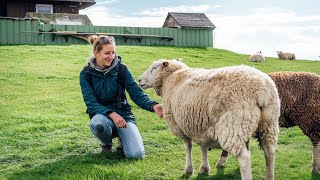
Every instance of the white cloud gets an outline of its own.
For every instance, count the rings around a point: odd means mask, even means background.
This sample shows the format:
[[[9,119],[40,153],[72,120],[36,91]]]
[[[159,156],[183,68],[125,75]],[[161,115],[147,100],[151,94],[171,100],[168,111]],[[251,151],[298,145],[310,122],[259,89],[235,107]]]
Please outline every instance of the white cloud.
[[[119,1],[120,0],[106,0],[102,2],[97,2],[97,5],[103,5],[112,4]]]
[[[311,59],[318,60],[320,53],[317,47],[320,40],[320,16],[298,16],[293,12],[277,8],[275,9],[256,9],[252,11],[252,14],[240,16],[227,16],[207,15],[211,19],[215,21],[213,23],[218,27],[215,31],[215,47],[227,49],[240,53],[246,54],[250,54],[261,50],[266,56],[277,57],[276,50],[290,51],[296,53],[297,59]]]
[[[222,5],[216,4],[218,5],[214,5],[211,7],[215,9],[223,7]]]
[[[144,17],[138,16],[125,16],[115,13],[108,8],[107,8],[103,6],[98,6],[96,7],[88,8],[82,11],[81,10],[81,14],[87,14],[90,19],[94,25],[103,26],[121,26],[142,27],[162,27],[163,24],[165,19],[166,15],[160,18],[157,16],[148,16]]]

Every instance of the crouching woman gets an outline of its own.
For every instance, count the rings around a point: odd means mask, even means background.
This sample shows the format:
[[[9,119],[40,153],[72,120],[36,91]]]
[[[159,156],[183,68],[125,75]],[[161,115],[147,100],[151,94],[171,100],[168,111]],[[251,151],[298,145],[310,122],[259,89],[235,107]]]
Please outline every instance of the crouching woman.
[[[119,136],[120,142],[116,150],[122,151],[127,158],[143,158],[145,153],[142,139],[137,126],[135,118],[131,110],[131,106],[129,105],[124,92],[126,90],[135,104],[142,108],[151,112],[156,112],[161,118],[163,114],[162,105],[152,100],[146,95],[135,81],[131,73],[125,65],[121,63],[121,58],[116,55],[115,44],[114,38],[109,36],[90,36],[89,41],[93,47],[93,57],[90,58],[88,64],[80,73],[80,84],[83,98],[87,108],[87,112],[90,117],[90,129],[94,136],[100,140],[102,149],[102,152],[110,152],[112,149],[112,139]]]

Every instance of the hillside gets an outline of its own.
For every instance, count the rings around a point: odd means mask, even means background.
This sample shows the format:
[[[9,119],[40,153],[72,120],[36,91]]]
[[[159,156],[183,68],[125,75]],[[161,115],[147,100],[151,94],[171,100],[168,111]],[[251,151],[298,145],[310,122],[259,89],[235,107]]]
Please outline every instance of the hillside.
[[[145,111],[133,104],[133,112],[138,122],[139,129],[143,138],[147,156],[142,160],[125,160],[118,154],[101,155],[98,141],[92,136],[88,126],[89,121],[85,112],[85,108],[79,86],[79,72],[86,64],[92,48],[88,45],[73,45],[71,46],[0,46],[0,179],[183,179],[188,178],[182,175],[185,159],[182,141],[171,134],[164,120],[151,113]],[[266,62],[260,63],[248,62],[248,55],[240,54],[221,49],[215,49],[159,47],[118,46],[117,51],[132,72],[136,79],[148,68],[152,61],[162,58],[182,58],[185,63],[191,67],[214,68],[232,65],[246,64],[257,68],[265,72],[284,71],[306,71],[320,74],[320,61],[285,61],[267,57]],[[320,177],[310,173],[311,167],[311,144],[306,136],[297,128],[281,129],[276,157],[275,179],[316,179]],[[207,176],[198,175],[198,169],[200,162],[200,151],[197,145],[193,147],[193,160],[196,172],[188,179],[240,179],[239,167],[235,158],[231,158],[224,169],[216,169],[214,166],[220,154],[220,150],[213,150],[209,152],[209,161],[211,165],[211,173]],[[252,140],[250,144],[252,160],[253,179],[264,179],[265,172],[263,152],[259,148],[256,141]],[[145,92],[153,98],[160,101],[152,89]]]

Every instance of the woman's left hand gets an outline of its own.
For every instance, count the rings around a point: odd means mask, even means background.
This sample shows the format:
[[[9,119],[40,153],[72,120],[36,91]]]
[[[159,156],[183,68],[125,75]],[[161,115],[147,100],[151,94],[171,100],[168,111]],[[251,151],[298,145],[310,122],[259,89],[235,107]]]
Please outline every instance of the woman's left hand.
[[[116,127],[121,128],[125,128],[127,127],[126,122],[123,117],[116,113],[117,112],[113,112],[109,114],[109,118],[113,120],[113,121],[116,126]]]
[[[153,109],[156,114],[160,117],[163,117],[163,108],[162,104],[157,104],[153,106]]]

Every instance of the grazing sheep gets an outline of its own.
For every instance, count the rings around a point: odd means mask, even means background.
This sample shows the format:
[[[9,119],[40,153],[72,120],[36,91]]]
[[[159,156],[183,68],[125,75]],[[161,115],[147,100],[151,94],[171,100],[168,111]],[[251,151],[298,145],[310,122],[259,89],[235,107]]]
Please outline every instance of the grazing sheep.
[[[249,61],[252,62],[264,62],[265,61],[265,57],[263,56],[261,51],[257,52],[249,57]]]
[[[303,133],[309,137],[313,145],[313,156],[312,173],[320,173],[320,76],[315,74],[303,72],[278,72],[276,73],[270,73],[269,75],[275,82],[278,89],[279,96],[281,100],[281,112],[279,122],[280,127],[284,127],[287,128],[295,126],[299,126]],[[223,152],[220,159],[217,164],[219,166],[223,166],[227,159],[228,152]]]
[[[241,179],[252,179],[250,155],[246,145],[253,133],[256,132],[266,158],[266,179],[274,179],[275,148],[279,131],[278,120],[280,113],[280,102],[275,84],[269,76],[254,68],[242,65],[208,70],[207,69],[191,68],[179,61],[173,60],[160,60],[154,62],[139,79],[139,84],[143,89],[154,88],[157,94],[162,97],[162,102],[164,110],[164,116],[173,134],[183,139],[186,153],[186,164],[184,172],[187,174],[193,174],[193,168],[191,156],[192,150],[192,141],[198,144],[201,148],[202,157],[200,173],[209,173],[210,167],[207,158],[208,148],[221,148],[229,152],[237,158],[240,165]]]
[[[289,60],[293,60],[297,59],[295,58],[295,54],[294,53],[286,52],[285,53],[281,51],[276,51],[278,55],[279,59]]]

